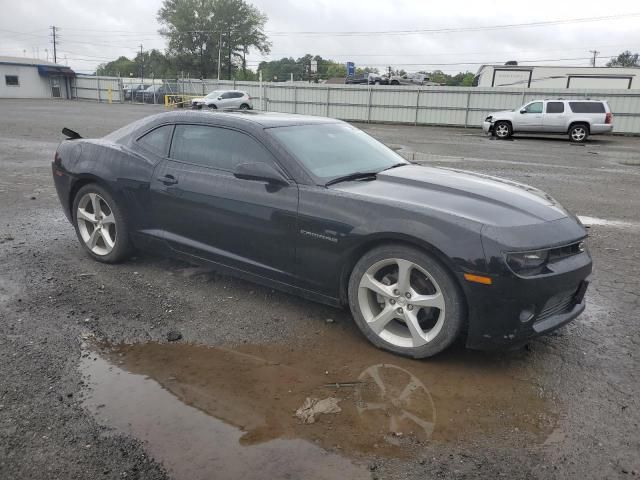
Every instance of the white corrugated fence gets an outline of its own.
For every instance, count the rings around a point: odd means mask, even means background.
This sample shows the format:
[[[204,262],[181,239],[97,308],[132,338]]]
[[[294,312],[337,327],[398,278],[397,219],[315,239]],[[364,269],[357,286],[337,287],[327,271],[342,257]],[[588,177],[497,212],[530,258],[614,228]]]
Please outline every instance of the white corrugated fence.
[[[271,111],[326,116],[353,121],[395,123],[419,125],[442,125],[472,127],[479,127],[487,114],[499,110],[514,109],[531,100],[543,98],[590,98],[607,100],[614,115],[614,132],[640,134],[640,93],[628,90],[534,89],[518,89],[478,87],[434,87],[341,85],[243,82],[208,80],[174,79],[165,81],[177,95],[202,95],[216,89],[242,89],[254,98],[254,108]],[[107,102],[110,94],[112,102],[124,102],[122,90],[128,83],[137,83],[140,79],[121,79],[112,77],[77,76],[73,90],[74,98]],[[155,78],[154,83],[163,82]]]

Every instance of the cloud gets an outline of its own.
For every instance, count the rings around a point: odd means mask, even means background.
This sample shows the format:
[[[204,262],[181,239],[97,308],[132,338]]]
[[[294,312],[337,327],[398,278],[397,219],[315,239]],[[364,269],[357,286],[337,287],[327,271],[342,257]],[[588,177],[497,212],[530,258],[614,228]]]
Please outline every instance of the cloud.
[[[253,0],[253,4],[270,17],[267,26],[273,46],[270,58],[299,57],[308,52],[343,62],[350,60],[361,66],[369,65],[381,68],[389,65],[410,71],[439,69],[449,72],[478,69],[476,63],[535,60],[553,64],[588,65],[589,50],[600,50],[600,64],[625,49],[640,51],[640,30],[636,28],[640,16],[595,22],[564,24],[553,26],[460,32],[393,35],[374,34],[365,36],[326,35],[284,35],[279,32],[344,32],[460,28],[640,13],[640,8],[631,0],[612,2],[582,2],[578,12],[571,3],[541,0],[533,10],[530,4],[485,1],[429,2],[422,0],[379,1],[371,0]],[[97,64],[125,55],[132,58],[140,47],[164,49],[165,41],[158,33],[156,15],[162,0],[112,0],[108,2],[93,0],[63,0],[58,2],[24,0],[5,3],[0,21],[0,55],[31,56],[39,49],[40,57],[45,58],[45,49],[52,55],[49,25],[61,26],[58,60],[81,72],[93,71]],[[265,57],[252,53],[248,59],[252,68]],[[553,59],[576,59],[552,63]]]

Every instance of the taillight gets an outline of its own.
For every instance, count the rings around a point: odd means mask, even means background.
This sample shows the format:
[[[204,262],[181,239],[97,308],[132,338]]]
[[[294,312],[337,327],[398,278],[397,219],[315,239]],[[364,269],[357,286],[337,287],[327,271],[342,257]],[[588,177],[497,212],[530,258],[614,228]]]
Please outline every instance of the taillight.
[[[610,113],[606,113],[605,122],[605,124],[611,124],[612,122],[612,113],[608,112]]]
[[[58,152],[56,152],[54,158],[54,164],[59,167],[61,166],[61,158]]]

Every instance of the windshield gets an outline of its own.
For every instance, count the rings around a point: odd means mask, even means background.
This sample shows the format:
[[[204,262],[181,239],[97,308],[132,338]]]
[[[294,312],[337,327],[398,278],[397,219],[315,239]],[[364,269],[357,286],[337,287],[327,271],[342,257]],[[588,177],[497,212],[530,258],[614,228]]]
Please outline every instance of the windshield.
[[[204,97],[210,99],[219,97],[223,92],[224,91],[214,91],[210,93]]]
[[[360,130],[348,124],[322,124],[273,128],[266,130],[272,135],[316,177],[324,183],[333,179],[358,172],[378,172],[398,164],[409,164],[401,156]]]

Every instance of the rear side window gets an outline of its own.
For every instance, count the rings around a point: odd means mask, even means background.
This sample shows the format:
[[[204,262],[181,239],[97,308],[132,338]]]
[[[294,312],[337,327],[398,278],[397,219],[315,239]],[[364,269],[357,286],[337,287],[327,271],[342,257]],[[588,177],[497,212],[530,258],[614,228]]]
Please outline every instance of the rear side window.
[[[547,105],[547,112],[545,113],[564,113],[564,103],[562,102],[548,102]]]
[[[193,125],[177,125],[173,138],[170,155],[174,159],[203,166],[232,172],[239,164],[261,162],[275,164],[272,156],[264,147],[250,136],[233,130],[216,127]]]
[[[148,150],[159,155],[164,157],[167,153],[173,127],[173,125],[166,125],[157,128],[146,134],[142,137],[138,139],[138,143]]]
[[[603,102],[569,102],[570,107],[573,113],[606,113],[605,108]]]

